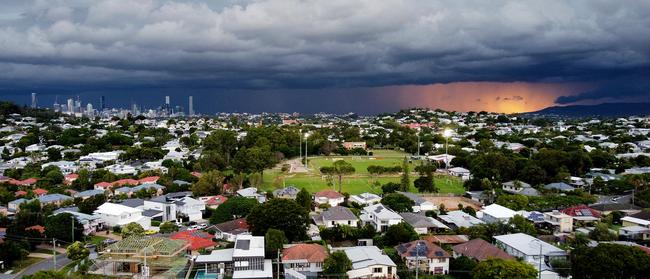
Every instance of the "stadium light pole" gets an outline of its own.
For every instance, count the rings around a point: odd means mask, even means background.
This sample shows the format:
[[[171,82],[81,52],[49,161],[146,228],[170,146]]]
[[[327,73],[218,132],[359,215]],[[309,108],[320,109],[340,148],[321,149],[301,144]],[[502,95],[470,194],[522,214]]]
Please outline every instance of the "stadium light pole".
[[[445,149],[445,169],[448,175],[448,167],[449,163],[448,154],[448,141],[451,136],[453,132],[453,131],[449,129],[445,129],[443,132],[443,138],[444,136],[446,140]]]

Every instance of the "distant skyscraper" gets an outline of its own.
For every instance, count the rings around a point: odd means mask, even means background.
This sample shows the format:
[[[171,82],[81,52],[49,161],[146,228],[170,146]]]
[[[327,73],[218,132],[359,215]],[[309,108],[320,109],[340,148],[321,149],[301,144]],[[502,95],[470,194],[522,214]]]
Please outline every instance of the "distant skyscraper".
[[[102,111],[106,108],[105,97],[105,96],[101,95],[103,96],[100,96],[99,110]]]
[[[169,106],[170,104],[170,96],[165,96],[165,104]]]
[[[188,112],[189,116],[193,116],[194,115],[193,100],[193,96],[189,96],[189,101]]]
[[[36,108],[37,106],[37,100],[36,93],[31,93],[31,108]]]
[[[74,107],[75,103],[74,100],[71,98],[70,97],[67,101],[67,108],[69,113],[72,114],[74,113],[75,105]]]
[[[55,112],[59,112],[60,110],[60,106],[58,102],[58,96],[59,95],[55,96],[55,100],[54,105],[53,104],[54,110]]]

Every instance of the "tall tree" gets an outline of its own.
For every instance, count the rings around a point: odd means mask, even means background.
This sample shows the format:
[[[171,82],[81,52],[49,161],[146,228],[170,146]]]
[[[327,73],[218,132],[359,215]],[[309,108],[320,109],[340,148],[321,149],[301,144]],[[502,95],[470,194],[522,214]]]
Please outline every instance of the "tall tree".
[[[222,192],[224,177],[219,171],[215,170],[211,170],[202,174],[198,181],[192,186],[192,191],[194,195],[199,196],[216,195]]]
[[[272,199],[266,203],[256,206],[247,217],[247,222],[253,235],[265,235],[269,229],[275,229],[284,231],[288,240],[292,241],[301,240],[306,238],[306,232],[309,221],[308,215],[308,211],[292,200],[280,199]]]
[[[342,193],[342,186],[343,176],[353,174],[356,170],[350,163],[343,160],[339,160],[335,161],[331,167],[321,167],[320,171],[324,174],[335,175],[338,179],[338,191]]]
[[[84,259],[89,256],[89,251],[86,247],[85,248],[83,243],[78,241],[75,241],[74,243],[68,246],[66,250],[67,256],[70,260],[76,261]]]
[[[588,247],[581,247],[572,251],[570,259],[572,268],[571,272],[574,279],[599,279],[614,278],[618,279],[637,278],[647,278],[650,273],[650,255],[637,247],[614,244],[601,243],[597,246],[592,248]]]
[[[296,202],[308,211],[312,210],[311,209],[312,203],[312,198],[310,193],[303,187],[299,192],[296,197]]]
[[[324,262],[323,267],[323,272],[325,277],[332,278],[347,278],[346,272],[352,269],[352,262],[347,256],[344,251],[336,251],[329,255]]]
[[[268,229],[265,235],[265,246],[266,254],[268,258],[275,256],[278,251],[282,249],[284,244],[288,243],[287,237],[283,231],[275,229]]]
[[[492,259],[489,259],[482,261],[472,270],[472,279],[509,279],[513,278],[522,279],[533,279],[537,278],[538,272],[533,266],[525,262],[521,262],[514,260]]]
[[[62,213],[47,217],[45,221],[45,235],[49,238],[54,238],[69,242],[72,242],[73,234],[74,232],[74,239],[78,240],[82,239],[84,230],[83,225],[79,223],[73,215],[69,213]]]
[[[385,194],[380,203],[395,211],[400,212],[412,212],[412,206],[415,204],[414,201],[402,194],[398,193]]]
[[[402,165],[402,173],[400,181],[400,190],[404,192],[408,192],[409,191],[411,182],[410,181],[410,172],[408,160],[405,156]]]

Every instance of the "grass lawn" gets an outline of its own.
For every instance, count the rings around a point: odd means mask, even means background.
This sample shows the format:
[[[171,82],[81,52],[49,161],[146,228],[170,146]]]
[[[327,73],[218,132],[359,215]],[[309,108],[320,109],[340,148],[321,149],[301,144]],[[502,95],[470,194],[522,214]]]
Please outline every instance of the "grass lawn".
[[[370,176],[367,171],[367,167],[371,165],[392,166],[402,164],[403,158],[408,154],[390,150],[378,150],[372,157],[362,156],[325,156],[313,157],[309,159],[309,172],[305,173],[283,173],[277,169],[272,169],[264,171],[264,182],[261,188],[263,190],[271,190],[291,185],[301,188],[305,188],[312,193],[328,188],[326,179],[319,172],[320,167],[332,165],[335,160],[343,159],[352,164],[356,170],[354,174],[344,177],[343,182],[343,191],[352,194],[357,194],[365,192],[377,193],[381,193],[381,188],[373,186],[373,182],[377,181],[381,184],[392,182],[399,183],[400,179],[399,175],[375,177]],[[464,193],[464,189],[460,180],[453,177],[440,176],[435,178],[435,182],[441,193],[449,193],[460,194]],[[411,182],[418,177],[414,172],[411,176]],[[410,170],[413,171],[416,164],[411,164]],[[417,192],[417,190],[411,185],[411,192]],[[335,187],[338,182],[334,181]]]
[[[86,241],[87,243],[91,243],[96,245],[98,246],[103,243],[101,242],[104,240],[108,238],[106,237],[95,235],[92,236],[88,237]]]
[[[32,257],[28,257],[24,259],[25,260],[15,262],[12,267],[11,269],[13,269],[14,273],[16,273],[26,268],[43,260],[45,259]]]

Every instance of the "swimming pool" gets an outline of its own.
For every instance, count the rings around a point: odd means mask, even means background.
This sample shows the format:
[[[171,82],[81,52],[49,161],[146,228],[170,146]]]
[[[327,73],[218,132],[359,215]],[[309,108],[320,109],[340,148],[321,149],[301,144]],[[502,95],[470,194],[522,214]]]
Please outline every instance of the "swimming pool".
[[[218,274],[214,273],[206,273],[205,270],[200,270],[196,272],[195,279],[214,279],[218,278]]]

